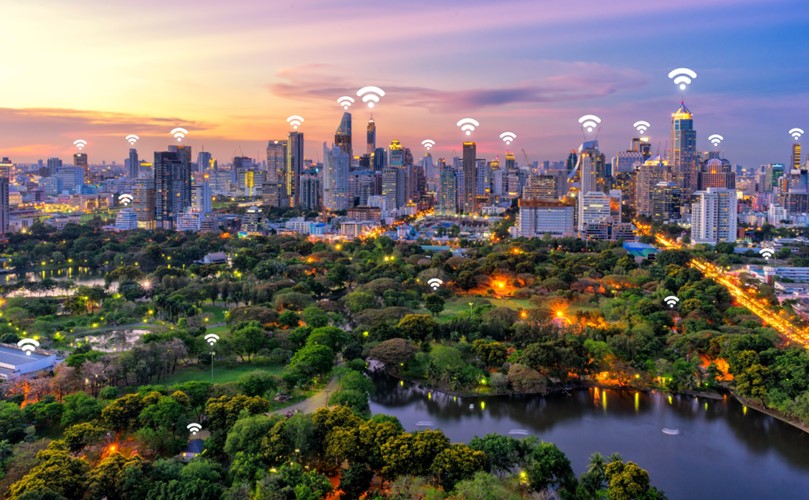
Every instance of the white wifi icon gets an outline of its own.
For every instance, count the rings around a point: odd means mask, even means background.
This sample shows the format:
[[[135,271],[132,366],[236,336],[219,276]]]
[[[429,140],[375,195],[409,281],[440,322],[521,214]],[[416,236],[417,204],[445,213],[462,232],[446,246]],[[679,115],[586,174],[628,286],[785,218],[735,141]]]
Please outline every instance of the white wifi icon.
[[[130,134],[125,137],[126,141],[127,141],[131,144],[129,145],[135,145],[135,143],[139,140],[139,136],[138,136],[134,134]]]
[[[381,98],[385,96],[384,90],[376,86],[366,86],[361,88],[357,91],[356,95],[361,98],[363,102],[367,103],[369,108],[373,108],[375,104],[379,102]]]
[[[582,116],[578,119],[578,123],[582,126],[583,129],[590,133],[596,128],[598,127],[601,122],[601,118],[593,114],[587,114]]]
[[[304,118],[298,115],[291,115],[285,120],[294,128],[292,129],[297,130],[300,125],[304,122]]]
[[[424,148],[425,148],[429,151],[433,147],[434,147],[436,143],[432,140],[430,139],[426,139],[421,142]]]
[[[680,300],[677,296],[671,295],[664,298],[664,302],[671,308],[673,308],[678,304]]]
[[[204,336],[204,339],[208,342],[210,346],[214,346],[219,339],[219,336],[215,334],[211,333]]]
[[[202,425],[198,423],[191,423],[187,425],[187,429],[194,435],[195,435],[202,429]]]
[[[184,128],[180,127],[176,127],[170,131],[170,135],[177,139],[178,142],[181,142],[184,137],[188,134],[188,130]]]
[[[131,194],[125,193],[120,195],[119,195],[118,199],[120,203],[124,205],[128,205],[132,202],[134,198]]]
[[[478,126],[479,128],[480,124],[477,120],[470,118],[464,118],[460,120],[456,124],[468,137]]]
[[[18,347],[25,352],[26,356],[30,356],[32,352],[36,350],[36,348],[40,346],[40,343],[36,340],[32,338],[24,338],[17,342]]]
[[[507,145],[509,145],[515,140],[517,136],[515,133],[506,131],[500,134],[500,136],[499,136],[503,142]]]
[[[764,257],[764,258],[768,260],[770,258],[775,254],[775,250],[771,248],[763,248],[759,250],[760,255]]]
[[[77,148],[80,152],[87,144],[87,141],[86,141],[82,139],[78,139],[73,142],[73,143]]]
[[[804,130],[799,128],[793,128],[789,130],[789,134],[793,137],[794,140],[798,141],[803,134],[804,134]]]
[[[349,108],[355,101],[352,97],[348,96],[341,96],[341,97],[337,99],[337,103],[342,106],[344,110],[348,110]]]
[[[718,134],[713,134],[708,137],[708,140],[715,146],[713,147],[718,147],[720,143],[724,140],[724,137]]]
[[[693,80],[697,78],[697,73],[689,68],[681,67],[673,70],[668,73],[668,78],[673,80],[674,84],[678,85],[680,90],[685,90],[687,86],[691,84]]]
[[[435,291],[436,290],[444,283],[441,279],[437,278],[432,278],[427,281],[427,282],[430,287]]]
[[[638,132],[640,134],[644,134],[651,126],[650,122],[643,120],[641,120],[634,123],[633,126]]]

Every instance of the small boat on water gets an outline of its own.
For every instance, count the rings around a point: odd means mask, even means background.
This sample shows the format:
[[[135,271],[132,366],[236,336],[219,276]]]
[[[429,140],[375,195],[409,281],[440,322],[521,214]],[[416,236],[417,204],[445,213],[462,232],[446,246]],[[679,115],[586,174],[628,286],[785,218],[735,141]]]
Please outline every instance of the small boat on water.
[[[677,435],[681,432],[677,429],[663,428],[662,431],[664,434],[671,435]]]
[[[416,424],[417,427],[433,427],[434,425],[435,424],[431,421],[418,421]]]
[[[525,429],[513,429],[508,432],[509,435],[514,435],[527,436],[531,434]]]
[[[469,407],[470,410],[473,410],[474,408],[474,404],[470,404]]]

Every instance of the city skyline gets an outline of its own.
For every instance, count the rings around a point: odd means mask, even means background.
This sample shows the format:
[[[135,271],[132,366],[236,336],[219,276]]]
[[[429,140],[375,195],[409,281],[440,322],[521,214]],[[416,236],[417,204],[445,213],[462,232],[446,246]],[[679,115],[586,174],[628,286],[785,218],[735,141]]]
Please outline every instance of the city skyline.
[[[698,150],[713,150],[706,136],[719,132],[726,138],[720,149],[731,162],[753,167],[765,162],[789,162],[789,127],[807,127],[805,114],[809,96],[802,88],[808,70],[790,62],[802,58],[808,36],[800,30],[809,18],[809,8],[794,3],[735,0],[685,1],[675,6],[622,2],[617,6],[585,1],[573,12],[561,6],[536,7],[534,2],[405,2],[379,6],[366,0],[339,7],[319,0],[303,1],[299,10],[244,0],[221,6],[213,2],[174,2],[170,7],[151,1],[111,5],[91,0],[78,9],[49,1],[35,6],[16,4],[8,7],[4,46],[26,39],[0,71],[4,91],[0,101],[0,154],[22,163],[57,156],[67,160],[75,151],[72,140],[85,138],[90,162],[123,161],[130,146],[123,137],[134,132],[142,138],[135,146],[146,157],[173,142],[168,130],[180,125],[191,131],[184,143],[210,151],[223,163],[242,153],[262,161],[267,140],[285,138],[290,129],[285,120],[291,113],[305,116],[306,157],[322,161],[320,143],[331,140],[343,111],[335,100],[367,84],[380,85],[388,94],[374,111],[379,145],[386,146],[393,138],[422,156],[421,139],[430,138],[438,142],[431,152],[435,158],[459,155],[465,137],[453,124],[463,116],[474,116],[482,125],[472,136],[481,157],[503,157],[507,148],[497,136],[512,129],[519,137],[508,149],[527,152],[531,160],[560,160],[583,140],[576,118],[591,111],[604,118],[598,140],[609,155],[627,148],[635,120],[649,120],[652,151],[666,154],[671,114],[680,103],[680,91],[665,76],[670,69],[688,65],[700,74],[684,96],[694,115]],[[359,101],[349,110],[358,124],[366,123],[370,111]],[[135,8],[160,13],[148,22],[127,13]],[[788,17],[777,6],[792,7]],[[360,31],[362,25],[380,28]]]

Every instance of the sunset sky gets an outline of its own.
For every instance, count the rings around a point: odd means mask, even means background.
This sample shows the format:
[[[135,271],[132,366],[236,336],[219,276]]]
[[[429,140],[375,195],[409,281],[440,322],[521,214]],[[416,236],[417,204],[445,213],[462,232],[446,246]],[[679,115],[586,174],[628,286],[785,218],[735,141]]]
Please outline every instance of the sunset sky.
[[[519,135],[511,149],[524,149],[531,160],[560,160],[583,139],[577,117],[592,112],[604,119],[598,137],[608,157],[628,146],[635,120],[648,120],[655,150],[666,151],[671,113],[679,104],[680,92],[666,76],[673,67],[688,66],[700,74],[684,96],[695,117],[699,149],[711,149],[707,136],[717,132],[726,138],[720,149],[729,160],[746,166],[787,161],[792,140],[786,131],[793,127],[809,128],[809,2],[802,0],[681,0],[675,1],[537,0],[227,0],[4,0],[0,8],[0,155],[22,163],[59,155],[68,161],[75,139],[86,139],[90,162],[123,161],[129,147],[123,136],[134,132],[142,137],[137,146],[143,158],[173,142],[168,131],[180,125],[191,131],[184,143],[208,150],[226,164],[236,153],[263,159],[266,140],[283,138],[290,129],[284,118],[294,113],[305,117],[306,157],[321,159],[321,142],[332,140],[343,110],[334,100],[365,85],[379,85],[388,93],[374,111],[380,146],[396,138],[420,157],[422,138],[436,140],[433,156],[454,156],[464,138],[454,122],[469,115],[482,123],[472,138],[478,142],[479,157],[491,158],[506,151],[498,136],[507,129]],[[363,151],[368,108],[359,102],[353,106],[355,151]]]

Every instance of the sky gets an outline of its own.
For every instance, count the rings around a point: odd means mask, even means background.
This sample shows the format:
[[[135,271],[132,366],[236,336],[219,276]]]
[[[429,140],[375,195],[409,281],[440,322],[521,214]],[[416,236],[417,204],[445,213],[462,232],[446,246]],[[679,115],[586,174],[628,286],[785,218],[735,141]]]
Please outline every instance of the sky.
[[[114,0],[3,0],[0,12],[0,155],[22,163],[58,155],[67,161],[76,150],[72,141],[84,138],[90,162],[122,161],[128,154],[127,134],[140,135],[137,147],[143,159],[175,142],[168,132],[179,125],[190,132],[182,143],[211,152],[223,164],[241,155],[265,160],[266,141],[284,138],[291,129],[285,118],[293,114],[303,116],[307,158],[322,160],[322,142],[331,143],[343,111],[335,100],[369,84],[381,87],[387,93],[373,110],[379,147],[397,138],[419,158],[423,139],[434,139],[433,157],[458,156],[465,136],[455,125],[460,118],[473,117],[481,123],[472,135],[481,158],[503,157],[507,148],[498,135],[509,130],[518,136],[509,149],[532,160],[561,160],[586,137],[577,120],[589,112],[603,118],[596,135],[607,157],[628,148],[636,120],[650,121],[649,135],[657,153],[666,154],[671,118],[683,95],[667,76],[671,68],[688,67],[699,73],[683,96],[693,114],[700,150],[713,149],[707,137],[715,132],[725,138],[718,150],[733,163],[749,167],[788,160],[792,141],[787,131],[794,127],[809,129],[809,3],[804,0],[402,0]],[[358,98],[353,106],[355,154],[365,151],[365,127],[370,111]]]

